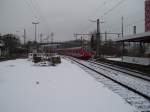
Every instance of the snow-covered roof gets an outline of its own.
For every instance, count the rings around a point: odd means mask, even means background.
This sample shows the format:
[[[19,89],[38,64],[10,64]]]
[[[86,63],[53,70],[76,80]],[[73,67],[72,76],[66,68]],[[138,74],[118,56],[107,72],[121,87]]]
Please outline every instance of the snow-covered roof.
[[[142,33],[131,35],[126,36],[119,38],[114,41],[119,42],[146,42],[150,43],[150,32],[146,32]]]

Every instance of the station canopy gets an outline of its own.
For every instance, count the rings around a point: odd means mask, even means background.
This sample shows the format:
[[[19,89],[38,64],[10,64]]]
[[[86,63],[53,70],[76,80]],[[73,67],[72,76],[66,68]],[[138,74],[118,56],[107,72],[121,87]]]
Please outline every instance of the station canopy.
[[[117,42],[137,42],[150,43],[150,32],[143,32],[145,33],[141,33],[127,36],[122,37],[115,40]]]

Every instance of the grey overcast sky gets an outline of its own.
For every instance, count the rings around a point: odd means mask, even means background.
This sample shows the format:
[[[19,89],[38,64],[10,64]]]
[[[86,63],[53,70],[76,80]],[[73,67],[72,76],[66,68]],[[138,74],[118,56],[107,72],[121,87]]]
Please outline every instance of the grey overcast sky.
[[[25,28],[27,32],[27,39],[29,40],[33,40],[34,38],[34,28],[32,24],[32,22],[37,21],[41,23],[37,26],[38,39],[39,41],[39,36],[41,32],[42,32],[44,36],[43,38],[44,38],[49,34],[54,31],[54,40],[57,41],[70,40],[74,38],[73,35],[75,33],[87,33],[96,29],[96,23],[89,22],[91,21],[89,20],[94,20],[98,18],[99,18],[103,21],[105,21],[105,23],[101,25],[101,30],[102,32],[106,31],[111,32],[120,32],[121,24],[121,17],[124,16],[124,24],[125,34],[132,34],[132,26],[135,25],[137,26],[137,32],[140,33],[140,32],[144,32],[144,0],[0,0],[0,33],[2,34],[9,33],[13,33],[18,35],[21,36],[23,35],[23,29]],[[120,2],[119,6],[117,4]]]

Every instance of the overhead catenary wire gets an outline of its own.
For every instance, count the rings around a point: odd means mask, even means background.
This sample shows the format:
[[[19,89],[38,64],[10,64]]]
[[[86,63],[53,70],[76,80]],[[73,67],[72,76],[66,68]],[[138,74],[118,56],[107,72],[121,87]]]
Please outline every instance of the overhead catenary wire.
[[[118,2],[111,8],[102,14],[103,15],[99,17],[101,18],[107,15],[117,8],[123,3],[125,2],[125,0],[121,0]],[[91,27],[89,24],[85,29],[84,31],[85,31]],[[104,6],[103,4],[107,4],[108,0],[106,3],[106,1],[101,4]]]
[[[121,4],[125,2],[125,0],[120,0],[116,5],[114,5],[114,7],[110,8],[108,11],[105,12],[101,17],[101,18],[104,17],[116,9],[115,9],[118,8]],[[134,22],[124,25],[124,28],[126,28],[136,23],[139,23],[139,22],[144,22],[144,19],[141,19]],[[120,29],[121,27],[118,27],[114,29]],[[127,16],[127,19],[130,18],[131,16]],[[136,12],[137,13],[137,11]],[[133,16],[133,15],[132,15]]]
[[[103,2],[93,11],[92,10],[92,15],[93,17],[95,13],[96,14],[98,11],[99,10],[103,8],[103,7],[107,5],[109,0],[107,0]],[[111,3],[110,1],[109,3]],[[91,16],[90,15],[90,17],[91,17]]]
[[[29,0],[24,0],[25,3],[25,5],[26,3],[29,8],[30,10],[31,8],[31,12],[34,18],[38,18],[38,17],[34,10],[32,6],[28,1]]]
[[[96,8],[96,9],[92,11],[92,16],[93,18],[94,14],[96,14],[98,10],[102,9],[108,2],[108,0],[103,2]],[[90,23],[83,28],[85,30],[81,31],[84,32],[90,28],[92,26],[90,25],[94,25]],[[88,22],[91,18],[91,17],[90,15],[88,18]]]
[[[131,23],[124,25],[124,29],[125,29],[130,26],[134,25],[134,24],[143,22],[146,21],[142,18],[143,19],[140,19]],[[111,29],[112,31],[120,29],[120,27],[115,27],[117,28]]]
[[[116,23],[116,22],[120,21],[120,19],[121,17],[117,19],[114,20],[116,21],[113,21],[113,24],[108,25],[106,28],[111,29],[109,30],[114,29],[119,29],[120,27],[121,26],[113,28],[114,25],[115,27]],[[138,14],[136,13],[139,13],[139,10],[137,11],[133,13],[132,12],[132,16],[131,14],[127,16],[124,16],[124,19],[130,21],[128,20],[134,19],[131,17],[133,17]],[[143,19],[142,19],[143,21],[145,20]],[[132,23],[128,23],[131,24],[132,24]],[[141,11],[141,10],[140,9],[140,11]],[[143,18],[143,17],[142,16],[142,18]],[[141,19],[140,18],[140,20],[141,20]],[[139,21],[139,20],[138,19],[138,21]],[[135,22],[136,24],[136,21]],[[134,24],[135,23],[133,23],[133,24]],[[109,25],[109,28],[108,27]]]
[[[107,15],[117,8],[124,2],[126,1],[124,0],[120,0],[119,2],[107,11],[100,17],[103,17]]]
[[[30,0],[30,2],[32,5],[34,9],[37,13],[39,17],[39,19],[43,21],[44,22],[46,27],[47,27],[49,31],[48,32],[50,31],[50,27],[48,22],[47,21],[47,20],[43,14],[43,13],[39,4],[37,0]]]
[[[47,21],[43,15],[41,10],[39,4],[34,0],[35,1],[31,0],[24,0],[24,1],[27,5],[31,11],[31,12],[34,17],[35,18],[40,20],[44,22],[46,27],[48,28],[46,29],[49,29],[48,33],[47,31],[48,34],[50,30],[50,29],[49,25]],[[34,3],[36,2],[36,4]]]
[[[32,1],[34,0],[31,1],[34,3],[35,3],[35,7],[37,7],[37,9],[39,13],[39,14],[41,17],[46,23],[48,25],[47,19],[46,19],[40,6],[38,1],[36,0]]]
[[[92,18],[94,15],[95,14],[99,11],[98,10],[102,9],[105,5],[112,2],[113,1],[106,0],[100,4],[93,12],[92,10],[92,16],[89,16],[88,18],[88,22],[90,19],[94,19]],[[90,23],[91,24],[86,25],[83,29],[85,29],[81,32],[84,32],[88,30],[89,30],[90,27],[94,25]]]

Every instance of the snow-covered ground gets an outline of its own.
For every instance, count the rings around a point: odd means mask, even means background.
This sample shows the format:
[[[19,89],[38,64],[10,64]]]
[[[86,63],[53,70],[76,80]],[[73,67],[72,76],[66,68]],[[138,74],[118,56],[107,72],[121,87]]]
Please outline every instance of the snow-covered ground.
[[[121,56],[120,58],[106,58],[107,60],[118,61],[122,61],[122,60]]]
[[[100,83],[98,82],[92,77],[75,64],[62,58],[62,63],[55,67],[51,66],[45,67],[33,66],[33,63],[28,61],[25,59],[16,59],[18,60],[13,60],[2,62],[0,62],[0,112],[136,112],[136,109],[125,102],[121,97],[109,90]]]

